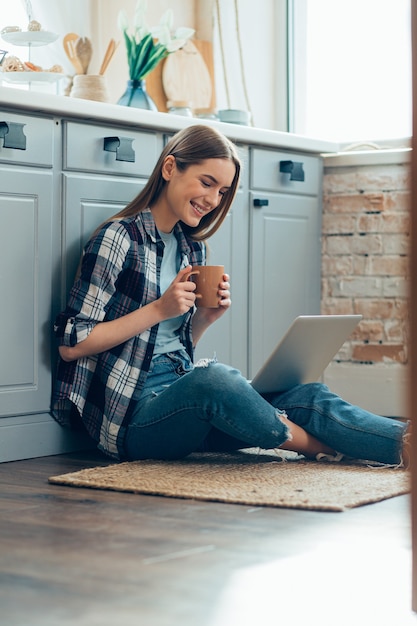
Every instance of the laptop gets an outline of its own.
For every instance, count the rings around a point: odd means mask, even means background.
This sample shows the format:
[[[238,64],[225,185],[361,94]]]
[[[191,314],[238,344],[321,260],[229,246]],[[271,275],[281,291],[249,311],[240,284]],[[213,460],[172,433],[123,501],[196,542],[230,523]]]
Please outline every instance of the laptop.
[[[324,370],[363,317],[359,315],[301,315],[295,319],[270,356],[251,381],[252,386],[260,393],[265,393],[277,391],[281,392],[300,384],[317,381],[321,376]]]

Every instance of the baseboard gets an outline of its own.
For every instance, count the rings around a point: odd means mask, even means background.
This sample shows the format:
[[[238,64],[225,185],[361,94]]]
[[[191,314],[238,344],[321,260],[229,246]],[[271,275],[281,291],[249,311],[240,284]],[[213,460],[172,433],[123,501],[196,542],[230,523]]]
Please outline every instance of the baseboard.
[[[0,463],[39,457],[48,456],[89,449],[95,446],[91,440],[83,433],[76,432],[62,427],[48,414],[36,414],[38,415],[19,416],[0,419]]]
[[[326,369],[323,375],[323,382],[328,385],[330,389],[351,403],[362,407],[376,414],[390,416],[407,417],[409,413],[408,402],[408,370],[405,366],[392,364],[365,365],[348,363],[331,363]]]

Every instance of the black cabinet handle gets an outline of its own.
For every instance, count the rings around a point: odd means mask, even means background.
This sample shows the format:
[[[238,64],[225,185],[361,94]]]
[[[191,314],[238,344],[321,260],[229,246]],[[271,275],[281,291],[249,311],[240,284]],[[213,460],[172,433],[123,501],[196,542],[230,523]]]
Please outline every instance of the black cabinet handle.
[[[3,148],[12,148],[22,150],[26,150],[26,137],[23,131],[25,124],[11,122],[1,121],[0,124],[0,138],[3,138]]]
[[[280,162],[280,173],[289,173],[290,175],[289,180],[296,181],[304,182],[305,178],[303,167],[303,163],[299,162],[295,162],[290,160],[284,160]]]
[[[135,152],[132,146],[134,139],[126,137],[104,137],[104,151],[116,152],[116,160],[120,161],[131,162],[135,162]]]
[[[265,198],[256,198],[253,200],[253,204],[255,207],[259,207],[268,206],[269,204],[269,200]]]

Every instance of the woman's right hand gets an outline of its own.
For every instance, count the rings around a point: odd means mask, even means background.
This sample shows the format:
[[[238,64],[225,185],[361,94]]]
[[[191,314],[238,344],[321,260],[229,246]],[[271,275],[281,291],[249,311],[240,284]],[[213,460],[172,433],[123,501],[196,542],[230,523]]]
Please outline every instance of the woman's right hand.
[[[95,326],[86,339],[73,346],[60,346],[59,351],[64,361],[72,361],[82,357],[94,355],[110,349],[118,345],[160,322],[186,313],[195,303],[195,296],[194,291],[196,287],[195,283],[188,281],[188,276],[191,271],[191,266],[188,266],[179,272],[169,287],[160,298],[121,317],[113,320],[99,323]]]
[[[195,283],[187,279],[192,269],[191,264],[178,272],[176,277],[168,288],[160,298],[158,302],[161,307],[164,318],[168,319],[182,315],[188,312],[190,308],[194,306],[196,297],[194,292],[196,288]]]

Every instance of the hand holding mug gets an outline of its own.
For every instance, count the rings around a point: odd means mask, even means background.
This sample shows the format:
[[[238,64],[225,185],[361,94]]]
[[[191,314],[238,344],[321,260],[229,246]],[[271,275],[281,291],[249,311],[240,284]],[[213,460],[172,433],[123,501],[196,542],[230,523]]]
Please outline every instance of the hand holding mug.
[[[218,308],[224,296],[221,292],[221,287],[224,282],[224,265],[207,265],[205,266],[193,266],[191,272],[187,275],[187,280],[192,280],[196,285],[195,293],[196,297],[195,303],[198,308],[202,307],[207,308]]]
[[[190,265],[179,271],[177,275],[170,285],[157,301],[158,305],[162,313],[162,319],[169,319],[183,314],[187,312],[194,306],[196,297],[195,292],[196,287],[194,283],[188,280],[190,273]]]

